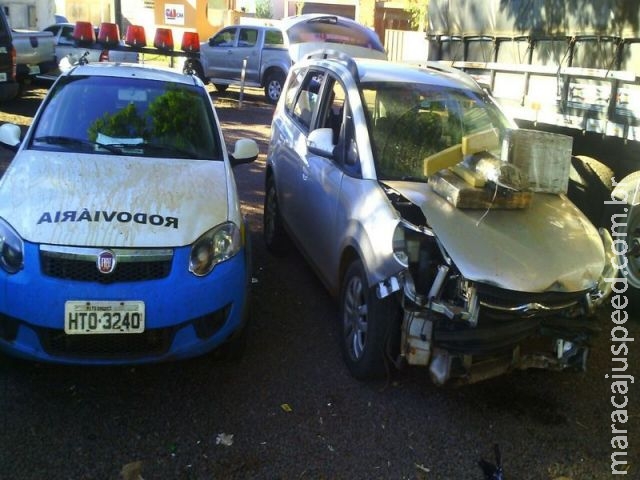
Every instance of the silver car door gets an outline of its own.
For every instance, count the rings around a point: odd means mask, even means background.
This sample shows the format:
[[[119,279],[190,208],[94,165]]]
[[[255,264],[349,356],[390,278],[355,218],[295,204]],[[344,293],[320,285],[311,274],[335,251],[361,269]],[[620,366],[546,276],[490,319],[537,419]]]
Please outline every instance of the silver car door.
[[[309,201],[306,190],[306,182],[308,178],[308,165],[306,141],[314,118],[318,103],[320,88],[317,70],[300,71],[291,81],[299,82],[299,88],[295,88],[295,95],[291,95],[292,85],[287,89],[285,100],[285,108],[287,112],[287,125],[274,131],[278,132],[279,138],[274,148],[278,148],[276,171],[281,213],[295,240],[300,240],[300,236],[305,229],[304,204]]]
[[[238,27],[232,26],[223,29],[210,38],[208,43],[210,47],[206,49],[206,67],[205,76],[208,78],[213,78],[228,79],[234,76],[229,63],[234,51],[237,40],[237,33]]]
[[[302,164],[301,194],[306,199],[301,205],[298,234],[302,247],[320,275],[330,284],[335,283],[340,246],[340,234],[337,230],[338,207],[340,203],[342,185],[345,175],[357,175],[357,167],[346,165],[344,153],[325,155],[306,150],[306,157]],[[328,76],[325,84],[315,123],[316,128],[324,128],[333,130],[334,152],[346,152],[349,133],[353,129],[345,128],[351,120],[345,100],[345,91],[341,84]],[[348,204],[342,204],[340,208],[349,208]]]
[[[246,65],[245,81],[250,82],[257,82],[259,78],[259,71],[261,60],[261,42],[259,36],[260,32],[257,28],[248,26],[244,27],[241,26],[238,31],[238,40],[233,52],[228,58],[228,66],[233,76],[234,80],[240,81],[245,59]]]

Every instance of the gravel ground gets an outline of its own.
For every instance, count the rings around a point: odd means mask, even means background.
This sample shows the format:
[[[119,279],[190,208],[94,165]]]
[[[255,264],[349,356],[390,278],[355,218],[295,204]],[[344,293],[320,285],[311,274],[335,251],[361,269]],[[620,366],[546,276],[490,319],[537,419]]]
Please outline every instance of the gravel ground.
[[[231,90],[216,100],[229,148],[238,137],[258,138],[262,153],[258,161],[235,169],[244,210],[250,221],[254,255],[252,315],[247,353],[239,363],[224,363],[205,357],[188,361],[133,368],[94,368],[64,367],[27,363],[0,356],[0,479],[136,479],[204,479],[400,479],[483,480],[478,459],[493,460],[493,444],[500,444],[507,479],[532,480],[597,480],[611,478],[611,382],[604,376],[612,371],[609,312],[605,309],[600,316],[603,333],[593,345],[588,373],[521,372],[462,388],[437,388],[431,385],[424,370],[413,368],[378,383],[362,383],[350,378],[339,355],[335,305],[297,251],[278,260],[266,253],[261,238],[264,162],[272,107],[263,105],[259,92],[249,95],[239,110],[237,91]],[[629,469],[628,478],[640,478],[638,467],[640,438],[640,392],[635,384],[628,394]],[[39,101],[36,89],[23,100],[2,106],[0,122],[11,120],[27,126]],[[639,345],[629,344],[629,372],[639,378]],[[630,336],[640,338],[640,322],[636,319],[629,324]]]

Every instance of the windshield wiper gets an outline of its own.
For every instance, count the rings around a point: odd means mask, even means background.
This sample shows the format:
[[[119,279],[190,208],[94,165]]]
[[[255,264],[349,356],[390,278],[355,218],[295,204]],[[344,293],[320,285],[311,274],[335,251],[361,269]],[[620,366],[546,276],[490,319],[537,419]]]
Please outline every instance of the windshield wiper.
[[[49,135],[51,136],[43,136],[35,138],[34,142],[46,143],[51,145],[78,146],[88,148],[98,147],[113,153],[122,154],[128,154],[135,153],[139,155],[143,152],[153,151],[155,153],[161,152],[177,156],[181,158],[199,159],[203,158],[195,152],[171,145],[165,144],[156,144],[144,142],[134,143],[102,143],[73,137]]]
[[[34,142],[39,142],[51,145],[76,146],[89,147],[92,148],[96,146],[107,150],[114,153],[120,153],[122,145],[114,145],[104,144],[97,142],[73,137],[61,136],[55,136],[52,135],[48,136],[35,137]]]

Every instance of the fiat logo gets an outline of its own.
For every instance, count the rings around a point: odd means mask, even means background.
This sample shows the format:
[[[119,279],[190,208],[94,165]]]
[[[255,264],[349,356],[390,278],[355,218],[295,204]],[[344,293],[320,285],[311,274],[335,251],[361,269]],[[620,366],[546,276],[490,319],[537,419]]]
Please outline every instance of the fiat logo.
[[[109,274],[113,272],[116,266],[116,257],[113,251],[107,250],[103,250],[98,254],[96,263],[98,269],[100,273],[105,274]]]

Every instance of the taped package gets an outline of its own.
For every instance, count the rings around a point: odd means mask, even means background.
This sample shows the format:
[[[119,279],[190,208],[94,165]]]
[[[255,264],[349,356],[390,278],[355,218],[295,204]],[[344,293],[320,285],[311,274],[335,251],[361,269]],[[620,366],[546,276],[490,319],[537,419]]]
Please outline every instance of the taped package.
[[[447,169],[439,172],[429,178],[429,184],[434,191],[455,207],[463,209],[519,209],[526,208],[530,205],[533,193],[529,191],[516,191],[499,189],[495,185],[492,189],[489,184],[479,187],[469,183],[461,176]]]
[[[568,188],[573,142],[573,138],[565,135],[526,129],[514,129],[508,131],[503,141],[501,155],[503,160],[512,163],[521,169],[528,179],[527,189],[536,192],[559,193],[566,193]]]

